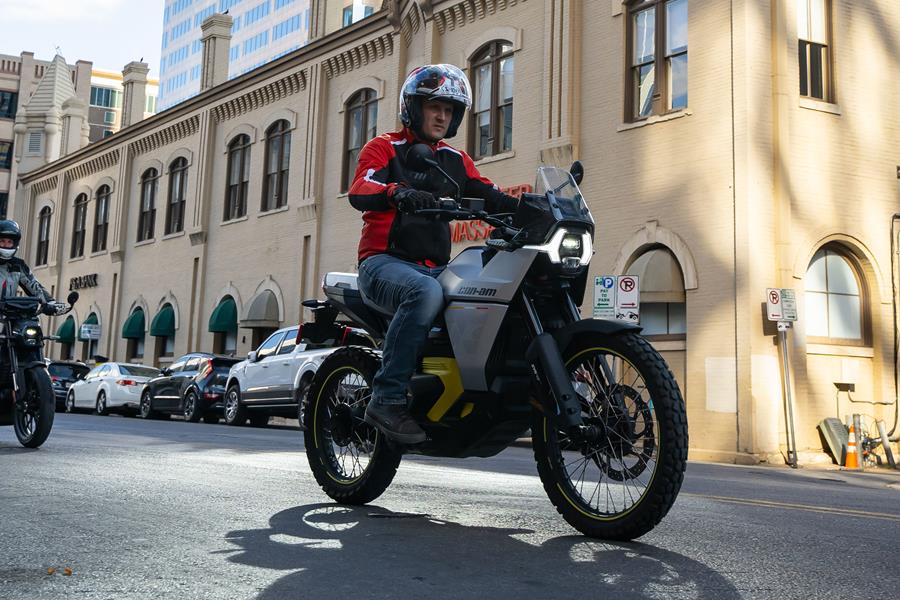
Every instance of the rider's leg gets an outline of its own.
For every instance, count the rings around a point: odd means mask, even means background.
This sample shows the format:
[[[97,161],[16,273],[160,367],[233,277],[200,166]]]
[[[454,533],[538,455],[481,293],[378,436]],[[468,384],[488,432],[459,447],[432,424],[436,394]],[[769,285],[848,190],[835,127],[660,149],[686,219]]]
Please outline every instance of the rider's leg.
[[[360,265],[359,285],[369,299],[394,315],[384,340],[382,368],[375,374],[371,406],[377,411],[379,406],[391,409],[372,416],[387,419],[391,414],[393,426],[381,428],[390,434],[407,433],[413,436],[404,441],[413,443],[424,440],[424,433],[407,414],[407,385],[414,372],[418,357],[423,348],[432,323],[444,306],[443,290],[435,278],[443,269],[432,269],[404,261],[388,255],[378,255],[368,259]]]

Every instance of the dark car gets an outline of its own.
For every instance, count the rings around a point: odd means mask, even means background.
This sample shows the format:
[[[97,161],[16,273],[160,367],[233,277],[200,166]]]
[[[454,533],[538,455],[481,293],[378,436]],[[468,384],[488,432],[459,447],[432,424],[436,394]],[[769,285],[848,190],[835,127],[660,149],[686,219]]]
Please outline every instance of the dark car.
[[[178,358],[172,365],[161,370],[160,376],[150,379],[142,392],[140,404],[140,417],[147,418],[162,414],[173,414],[184,415],[185,419],[192,422],[197,422],[202,418],[205,422],[213,423],[217,422],[222,411],[226,380],[231,366],[240,361],[236,358],[205,353],[191,353]]]
[[[57,411],[64,410],[66,397],[69,388],[76,381],[84,378],[86,374],[90,371],[90,367],[83,363],[74,361],[50,361],[48,364],[48,370],[51,378],[52,388],[54,393]]]

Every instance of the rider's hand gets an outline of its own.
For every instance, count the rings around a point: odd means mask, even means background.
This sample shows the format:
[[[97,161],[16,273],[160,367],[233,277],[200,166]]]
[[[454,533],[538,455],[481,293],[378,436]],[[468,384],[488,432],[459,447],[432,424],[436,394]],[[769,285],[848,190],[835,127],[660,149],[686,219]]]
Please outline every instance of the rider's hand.
[[[71,310],[71,306],[64,302],[53,301],[44,305],[43,311],[45,315],[51,316],[55,316],[65,314]]]
[[[432,193],[411,188],[404,187],[398,189],[393,195],[392,200],[400,211],[407,213],[413,213],[419,210],[428,209],[435,209],[439,207],[439,203]]]

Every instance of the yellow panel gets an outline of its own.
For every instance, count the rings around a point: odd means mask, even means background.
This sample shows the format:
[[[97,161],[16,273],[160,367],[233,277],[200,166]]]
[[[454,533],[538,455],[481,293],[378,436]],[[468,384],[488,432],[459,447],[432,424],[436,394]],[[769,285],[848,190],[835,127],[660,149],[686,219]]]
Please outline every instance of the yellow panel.
[[[473,411],[474,407],[474,403],[469,402],[465,404],[461,412],[461,418],[465,418],[467,416]]]
[[[439,422],[462,394],[463,390],[461,379],[457,363],[454,358],[436,357],[424,357],[422,361],[424,373],[438,376],[444,386],[444,391],[440,397],[427,414],[428,419],[433,422]]]

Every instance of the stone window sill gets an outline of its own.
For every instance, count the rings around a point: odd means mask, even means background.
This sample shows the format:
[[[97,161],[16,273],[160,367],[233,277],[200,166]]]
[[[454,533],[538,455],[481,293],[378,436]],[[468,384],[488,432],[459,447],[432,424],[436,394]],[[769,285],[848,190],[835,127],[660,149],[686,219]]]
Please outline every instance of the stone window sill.
[[[183,237],[185,234],[184,230],[179,231],[164,235],[161,239],[162,240],[167,240],[176,238],[181,237]]]
[[[842,113],[840,106],[836,104],[827,102],[805,97],[801,97],[799,101],[799,105],[801,108],[823,112],[840,116]]]
[[[290,209],[289,205],[285,204],[286,205],[276,208],[267,211],[261,212],[257,215],[257,218],[260,218],[274,214],[286,212]]]
[[[69,258],[67,262],[69,263],[73,263],[85,260],[85,259],[84,255],[82,255],[77,257]]]
[[[155,243],[156,239],[155,238],[152,238],[144,240],[135,243],[135,247],[150,245]]]
[[[659,123],[670,121],[684,117],[690,116],[694,113],[689,109],[684,109],[662,115],[653,115],[643,120],[635,122],[622,124],[616,129],[619,132],[627,131],[640,128]]]
[[[231,225],[237,223],[243,222],[248,220],[248,218],[245,214],[244,216],[222,222],[221,224],[222,226]]]
[[[104,249],[105,250],[101,250],[94,252],[92,252],[90,256],[92,258],[108,254],[108,251]]]
[[[516,157],[515,156],[515,150],[510,150],[496,155],[488,156],[481,158],[474,162],[475,166],[479,166],[496,162]]]
[[[807,354],[847,357],[874,358],[874,351],[872,347],[823,344],[817,344],[811,343],[806,346]]]

